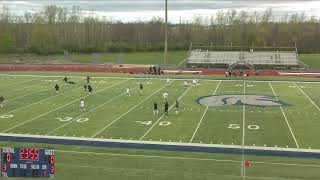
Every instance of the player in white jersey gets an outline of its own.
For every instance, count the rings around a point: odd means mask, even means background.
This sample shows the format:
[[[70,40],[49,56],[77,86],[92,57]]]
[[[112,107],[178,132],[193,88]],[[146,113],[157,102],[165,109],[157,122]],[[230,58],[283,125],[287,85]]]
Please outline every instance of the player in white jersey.
[[[187,89],[188,84],[187,81],[184,81],[184,84]]]
[[[127,87],[126,92],[127,96],[130,96],[130,89],[128,88]]]
[[[167,101],[168,95],[168,94],[169,93],[165,92],[164,91],[163,96],[164,101]]]
[[[80,106],[81,110],[85,110],[85,104],[83,99],[81,99],[80,102]]]
[[[168,77],[166,81],[167,83],[168,86],[170,82],[170,79]]]
[[[193,79],[193,86],[196,86],[197,82],[197,80]]]

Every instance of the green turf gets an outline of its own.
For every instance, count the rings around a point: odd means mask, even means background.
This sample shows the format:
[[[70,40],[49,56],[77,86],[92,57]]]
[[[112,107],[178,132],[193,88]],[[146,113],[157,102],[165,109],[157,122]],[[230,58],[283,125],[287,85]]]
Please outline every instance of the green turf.
[[[31,54],[25,55],[21,58],[23,62],[53,62],[68,63],[66,62],[73,63],[108,63],[131,64],[163,64],[163,52],[132,52],[128,53],[110,53],[88,54],[71,54],[66,56],[64,55],[47,55],[49,56]],[[186,51],[169,51],[168,54],[168,64],[173,65],[177,65],[188,56]],[[18,57],[15,57],[3,55],[0,58],[0,62],[14,62],[20,60]]]
[[[299,60],[303,62],[309,66],[310,68],[319,69],[320,67],[320,54],[300,54],[299,56]]]
[[[1,86],[0,95],[4,95],[6,100],[4,108],[0,109],[0,132],[19,134],[31,134],[73,137],[86,137],[174,142],[233,145],[241,145],[243,140],[245,145],[254,146],[305,148],[320,149],[320,144],[317,136],[320,125],[319,119],[320,111],[320,83],[250,81],[202,80],[198,81],[200,85],[184,87],[183,80],[176,79],[167,85],[165,79],[126,79],[123,75],[119,78],[97,78],[93,75],[91,83],[94,89],[94,95],[86,96],[83,87],[85,76],[69,77],[70,80],[75,81],[75,85],[65,84],[60,77],[36,76],[10,76],[0,75]],[[57,178],[62,179],[90,178],[89,176],[125,179],[240,179],[240,155],[232,155],[168,152],[160,151],[123,150],[110,149],[54,146],[61,150],[73,150],[126,153],[187,157],[200,156],[204,158],[232,159],[237,162],[187,160],[120,156],[102,155],[91,155],[83,160],[80,156],[68,157],[67,152],[58,152],[57,156],[62,164],[57,167]],[[276,107],[245,106],[241,105],[214,107],[205,107],[195,102],[198,97],[213,95],[231,94],[251,94],[276,96],[281,101],[287,102],[290,106]],[[297,179],[316,179],[320,177],[317,170],[320,166],[306,166],[258,163],[248,170],[248,179],[256,179],[262,177]],[[159,115],[154,116],[152,110],[154,101],[158,102],[161,108],[163,103],[162,95],[166,91],[169,95],[169,105],[173,106],[176,99],[180,101],[180,114],[174,114],[174,106],[170,110],[169,115],[163,115],[162,108]],[[261,161],[306,164],[318,162],[314,160],[283,158],[246,156],[251,161]],[[80,110],[79,101],[83,97],[87,105],[85,110]],[[53,88],[57,82],[62,88],[57,95]],[[138,90],[140,82],[144,83],[144,90],[141,96]],[[60,75],[63,73],[35,73],[39,75]],[[128,86],[131,90],[131,97],[126,96],[125,91]],[[80,163],[81,167],[73,166],[69,161]],[[90,169],[90,173],[86,174],[82,169]],[[90,157],[95,163],[89,164]],[[92,168],[92,164],[97,166],[96,170]],[[78,73],[67,75],[84,75]],[[9,143],[12,147],[16,143]]]

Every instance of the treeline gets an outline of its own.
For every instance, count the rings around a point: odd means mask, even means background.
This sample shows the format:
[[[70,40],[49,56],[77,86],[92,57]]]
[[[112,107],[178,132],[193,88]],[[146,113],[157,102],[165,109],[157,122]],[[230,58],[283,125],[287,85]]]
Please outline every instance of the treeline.
[[[127,23],[116,21],[106,17],[100,17],[93,13],[87,14],[79,7],[75,6],[69,9],[52,5],[44,7],[36,13],[27,12],[22,16],[15,16],[9,8],[4,5],[0,10],[0,53],[31,53],[46,54],[61,53],[65,51],[90,53],[93,52],[115,52],[146,51],[159,51],[164,49],[164,24],[162,18],[154,18],[148,22],[143,22],[139,21]],[[221,45],[227,45],[260,46],[292,46],[296,43],[300,52],[309,53],[320,53],[320,20],[314,16],[310,17],[306,17],[304,13],[290,14],[285,14],[280,17],[274,15],[272,9],[268,9],[263,13],[251,13],[244,11],[219,11],[216,15],[209,17],[196,16],[192,22],[176,23],[169,24],[168,28],[169,50],[186,50],[190,47],[190,42],[206,44]]]

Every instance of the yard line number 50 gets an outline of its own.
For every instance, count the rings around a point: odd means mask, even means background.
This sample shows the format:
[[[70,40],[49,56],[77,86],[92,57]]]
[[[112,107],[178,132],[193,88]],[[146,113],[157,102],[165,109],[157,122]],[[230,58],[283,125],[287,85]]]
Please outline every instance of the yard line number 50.
[[[229,124],[228,128],[231,129],[240,129],[241,128],[240,124]],[[251,130],[256,130],[260,129],[260,126],[256,125],[248,125],[247,128]]]

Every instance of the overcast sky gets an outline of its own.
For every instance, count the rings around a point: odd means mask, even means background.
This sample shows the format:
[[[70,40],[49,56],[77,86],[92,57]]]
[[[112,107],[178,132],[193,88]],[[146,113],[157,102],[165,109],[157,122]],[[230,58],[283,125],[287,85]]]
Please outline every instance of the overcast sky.
[[[209,16],[213,15],[220,10],[229,10],[233,9],[240,10],[264,12],[267,8],[272,8],[276,16],[287,13],[305,12],[306,16],[317,15],[315,16],[320,17],[320,1],[307,1],[270,0],[268,1],[262,0],[250,1],[240,0],[236,1],[222,0],[168,0],[169,18],[170,22],[178,22],[181,17],[182,21],[191,21],[194,16],[200,15],[205,16]],[[129,21],[144,20],[148,20],[154,17],[164,17],[164,0],[111,0],[89,1],[65,1],[59,0],[37,1],[0,1],[0,5],[7,5],[17,15],[22,15],[25,11],[34,12],[40,9],[44,5],[54,4],[60,6],[69,8],[75,5],[80,6],[85,12],[94,11],[97,15],[109,17],[116,20]]]

